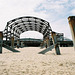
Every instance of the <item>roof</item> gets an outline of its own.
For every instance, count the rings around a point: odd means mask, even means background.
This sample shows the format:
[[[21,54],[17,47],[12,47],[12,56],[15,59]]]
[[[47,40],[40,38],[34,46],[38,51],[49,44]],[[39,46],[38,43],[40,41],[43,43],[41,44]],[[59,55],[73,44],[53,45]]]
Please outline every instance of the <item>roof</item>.
[[[52,30],[50,26],[49,22],[46,21],[40,18],[28,16],[24,16],[24,17],[15,18],[15,19],[8,21],[6,26],[4,32],[3,31],[5,38],[7,34],[10,34],[6,37],[8,37],[10,38],[10,36],[14,36],[16,38],[20,38],[20,34],[26,31],[37,31],[43,34],[44,38],[48,36],[49,34],[50,36],[50,33]]]

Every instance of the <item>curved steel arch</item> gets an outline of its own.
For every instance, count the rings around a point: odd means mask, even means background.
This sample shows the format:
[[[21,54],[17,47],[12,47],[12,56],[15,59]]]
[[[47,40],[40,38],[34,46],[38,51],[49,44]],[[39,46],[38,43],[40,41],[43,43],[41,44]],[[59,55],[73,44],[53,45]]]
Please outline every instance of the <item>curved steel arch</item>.
[[[4,36],[6,39],[10,39],[12,36],[16,39],[20,38],[20,34],[26,31],[33,31],[31,30],[37,31],[43,34],[43,38],[47,38],[45,37],[50,36],[52,30],[49,24],[50,23],[42,19],[36,17],[26,16],[25,17],[21,17],[17,18],[14,19],[9,21],[9,23],[8,21],[4,31],[3,32]]]

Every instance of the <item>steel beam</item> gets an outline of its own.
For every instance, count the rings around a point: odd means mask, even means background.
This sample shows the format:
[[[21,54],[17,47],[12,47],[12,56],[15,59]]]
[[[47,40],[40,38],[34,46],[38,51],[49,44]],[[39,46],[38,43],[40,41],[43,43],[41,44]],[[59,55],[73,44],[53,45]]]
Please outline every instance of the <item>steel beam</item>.
[[[12,34],[11,35],[12,31],[13,29],[15,33],[16,31],[15,32],[16,27],[18,31],[17,34],[19,31],[20,34],[26,31],[33,30],[37,31],[43,34],[44,35],[45,35],[47,31],[52,31],[51,30],[51,28],[48,22],[42,19],[34,17],[28,16],[24,17],[20,17],[12,20],[8,22],[7,21],[7,25],[4,31],[5,32],[6,30],[6,36],[7,34],[6,38],[6,42],[9,36],[7,35],[9,35],[9,31],[10,31],[8,28],[9,26],[11,29],[11,30],[10,37]],[[33,25],[34,25],[34,26],[33,27]],[[42,32],[42,30],[43,30],[43,31]],[[45,38],[46,37],[44,37],[44,38]],[[49,30],[49,29],[50,29],[50,30]]]
[[[21,41],[21,48],[24,47],[23,41]]]
[[[68,19],[71,32],[74,45],[74,51],[75,49],[75,16],[69,16]]]
[[[47,39],[47,47],[51,46],[50,45],[49,37],[47,37],[46,41]]]
[[[17,43],[17,48],[19,48],[20,40],[18,38]]]
[[[57,40],[56,33],[55,32],[51,32],[52,37],[55,49],[57,55],[60,55],[60,51]]]
[[[14,37],[11,37],[11,47],[14,48]]]
[[[0,31],[0,53],[2,53],[2,49],[3,39],[3,32]]]

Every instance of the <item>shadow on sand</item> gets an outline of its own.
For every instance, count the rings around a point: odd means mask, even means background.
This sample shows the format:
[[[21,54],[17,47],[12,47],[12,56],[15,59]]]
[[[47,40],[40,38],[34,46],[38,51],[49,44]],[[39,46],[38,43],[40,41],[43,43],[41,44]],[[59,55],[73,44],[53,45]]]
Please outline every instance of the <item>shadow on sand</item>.
[[[52,50],[54,47],[54,45],[51,46],[40,52],[37,54],[44,54],[49,51],[53,51]]]

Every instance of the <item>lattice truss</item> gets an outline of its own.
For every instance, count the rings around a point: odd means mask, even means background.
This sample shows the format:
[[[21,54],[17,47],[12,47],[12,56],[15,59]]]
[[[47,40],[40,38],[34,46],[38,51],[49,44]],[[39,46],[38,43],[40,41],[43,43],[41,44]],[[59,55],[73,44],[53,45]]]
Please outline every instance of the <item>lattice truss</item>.
[[[49,24],[50,23],[42,19],[34,17],[27,16],[25,17],[21,17],[11,20],[8,22],[7,23],[7,24],[3,32],[3,34],[6,39],[6,40],[11,38],[12,37],[16,38],[14,39],[19,39],[20,38],[20,34],[26,31],[37,31],[43,34],[43,38],[47,38],[45,37],[50,36],[52,30]]]

